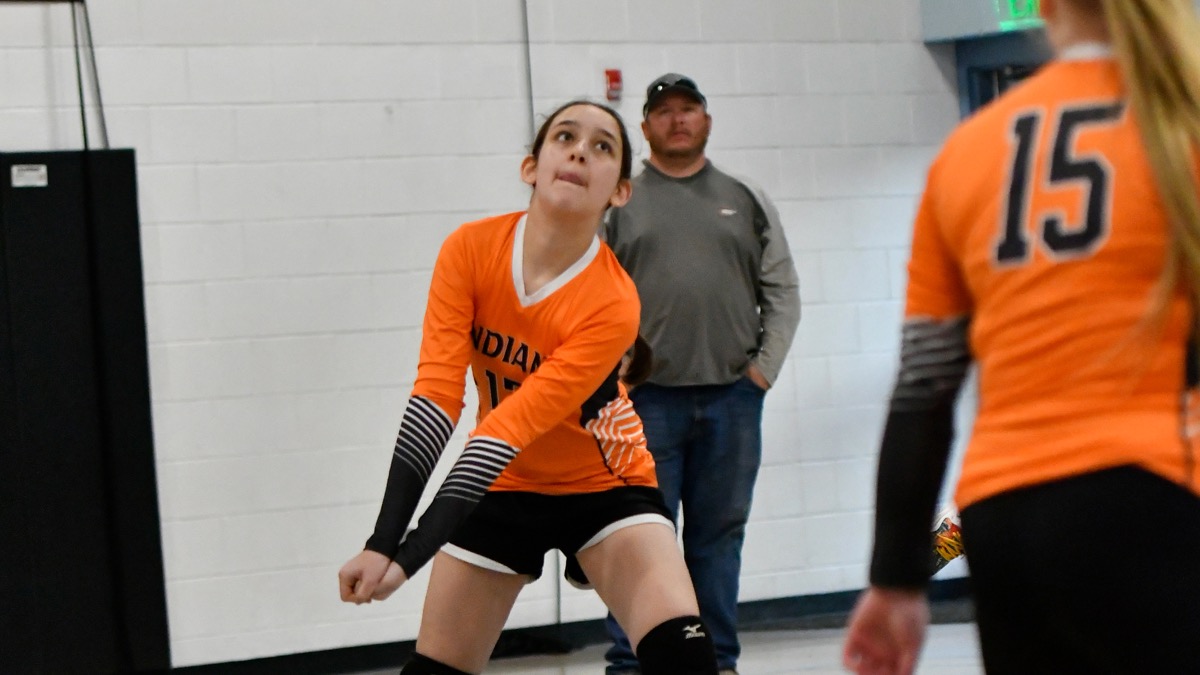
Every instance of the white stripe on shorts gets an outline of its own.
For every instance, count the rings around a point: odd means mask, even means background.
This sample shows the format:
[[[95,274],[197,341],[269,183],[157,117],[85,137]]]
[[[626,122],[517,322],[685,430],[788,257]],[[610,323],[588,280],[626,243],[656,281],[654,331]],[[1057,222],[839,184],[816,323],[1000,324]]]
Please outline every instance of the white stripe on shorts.
[[[515,575],[520,573],[500,563],[473,552],[469,551],[451,543],[446,543],[440,550],[455,558],[472,565],[497,572]]]
[[[660,523],[674,530],[674,524],[661,514],[655,513],[645,513],[628,517],[611,523],[598,532],[594,536],[581,546],[577,553],[596,545],[615,532],[628,527],[646,523]]]

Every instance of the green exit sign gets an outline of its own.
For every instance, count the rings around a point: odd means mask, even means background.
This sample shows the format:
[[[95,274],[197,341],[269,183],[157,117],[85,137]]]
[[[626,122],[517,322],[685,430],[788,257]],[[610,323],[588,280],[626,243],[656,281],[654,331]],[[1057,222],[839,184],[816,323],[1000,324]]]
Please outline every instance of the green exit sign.
[[[967,39],[983,36],[1038,29],[1044,25],[1040,15],[1040,0],[920,0],[922,24],[922,38],[927,42]]]
[[[1040,17],[1038,0],[995,0],[996,13],[1000,30],[1005,32],[1023,30],[1043,25]]]

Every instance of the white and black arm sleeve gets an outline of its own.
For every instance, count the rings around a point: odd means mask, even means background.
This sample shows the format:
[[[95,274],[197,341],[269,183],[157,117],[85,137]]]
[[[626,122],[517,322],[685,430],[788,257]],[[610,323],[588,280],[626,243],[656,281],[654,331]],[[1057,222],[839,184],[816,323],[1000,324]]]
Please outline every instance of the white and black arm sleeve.
[[[449,540],[455,530],[470,514],[499,475],[518,453],[518,449],[499,439],[476,436],[467,443],[462,454],[455,463],[414,530],[410,531],[393,558],[410,578]]]
[[[421,396],[413,396],[408,402],[401,423],[394,449],[385,492],[374,531],[364,547],[394,559],[400,547],[406,529],[416,509],[423,491],[454,429],[453,421],[443,410],[430,400]]]
[[[971,360],[968,342],[969,318],[958,317],[940,321],[926,319],[910,320],[904,325],[900,367],[882,440],[877,477],[874,543],[870,572],[870,582],[879,587],[924,588],[931,574],[932,521],[953,438],[954,405]]]

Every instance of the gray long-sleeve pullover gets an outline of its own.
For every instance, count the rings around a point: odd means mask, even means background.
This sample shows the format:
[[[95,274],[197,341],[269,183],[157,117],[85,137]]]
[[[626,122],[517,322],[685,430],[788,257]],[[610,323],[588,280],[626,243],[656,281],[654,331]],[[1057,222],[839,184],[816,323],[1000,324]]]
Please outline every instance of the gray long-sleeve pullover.
[[[667,176],[646,162],[643,171],[633,179],[634,190],[628,205],[610,211],[605,226],[605,238],[637,286],[642,303],[641,332],[653,348],[654,368],[648,381],[665,386],[724,384],[738,380],[753,361],[771,383],[776,380],[799,323],[800,307],[797,275],[777,211],[764,193],[706,163],[700,171],[683,179]]]

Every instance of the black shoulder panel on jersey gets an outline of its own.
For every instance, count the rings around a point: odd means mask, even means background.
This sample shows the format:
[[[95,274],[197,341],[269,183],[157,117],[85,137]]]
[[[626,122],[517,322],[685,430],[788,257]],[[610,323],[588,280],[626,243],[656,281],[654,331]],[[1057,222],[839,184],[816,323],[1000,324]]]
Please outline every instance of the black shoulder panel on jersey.
[[[592,395],[581,406],[580,426],[586,427],[587,423],[598,417],[600,411],[618,396],[619,363]]]

